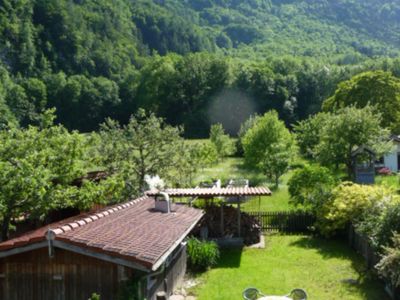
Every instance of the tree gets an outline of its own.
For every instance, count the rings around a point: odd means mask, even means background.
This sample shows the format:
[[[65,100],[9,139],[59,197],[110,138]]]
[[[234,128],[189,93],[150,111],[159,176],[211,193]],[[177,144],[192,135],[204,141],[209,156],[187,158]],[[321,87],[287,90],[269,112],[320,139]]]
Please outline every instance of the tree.
[[[169,179],[170,169],[174,167],[180,157],[178,150],[178,146],[182,141],[180,129],[165,124],[163,119],[157,117],[153,114],[147,114],[142,108],[136,115],[132,116],[128,124],[123,126],[110,119],[101,125],[101,129],[99,134],[100,142],[98,149],[100,156],[100,163],[107,168],[111,174],[119,174],[125,179],[128,194],[133,195],[145,189],[145,175],[158,175],[167,180]]]
[[[360,146],[367,146],[374,150],[378,156],[382,155],[390,150],[392,146],[389,140],[389,131],[381,127],[381,119],[380,114],[375,111],[372,107],[368,106],[362,109],[352,107],[347,107],[341,110],[336,114],[332,114],[326,115],[326,119],[323,123],[319,133],[319,142],[314,149],[315,153],[315,158],[322,164],[328,166],[333,166],[337,167],[343,164],[346,166],[349,178],[352,178],[354,168],[352,154],[355,149]]]
[[[308,208],[310,208],[313,212],[317,212],[318,208],[323,204],[324,195],[328,194],[335,185],[336,181],[329,169],[318,166],[310,166],[308,165],[303,168],[295,171],[295,172],[288,182],[288,189],[292,202],[297,205],[303,205]]]
[[[79,208],[87,208],[95,201],[104,202],[109,196],[118,197],[118,191],[112,181],[99,185],[89,182],[84,182],[80,188],[71,184],[75,179],[83,176],[90,160],[86,155],[87,144],[85,138],[76,132],[69,133],[63,126],[53,126],[52,123],[54,118],[53,111],[47,111],[40,117],[40,126],[30,126],[25,129],[14,127],[0,131],[0,203],[1,237],[5,241],[8,237],[11,219],[21,217],[34,219],[41,218],[51,209],[73,206]]]
[[[233,153],[233,143],[230,138],[229,135],[226,134],[222,125],[218,123],[211,126],[210,133],[210,140],[213,145],[214,145],[218,155],[219,159],[225,158]]]
[[[295,150],[295,146],[294,139],[282,121],[279,120],[278,115],[275,111],[268,112],[258,119],[252,128],[248,130],[243,139],[244,156],[246,163],[250,166],[260,169],[270,180],[274,180],[276,186],[278,186],[279,178],[285,173],[294,154]]]
[[[237,149],[237,153],[242,156],[244,152],[243,147],[243,141],[242,141],[248,130],[252,128],[257,121],[259,117],[257,114],[253,114],[255,115],[251,115],[246,121],[242,123],[238,132],[238,139],[236,145]]]
[[[393,133],[399,133],[400,129],[400,79],[392,75],[391,73],[382,71],[370,71],[355,76],[350,80],[340,83],[338,88],[333,96],[329,98],[324,102],[323,107],[325,111],[336,111],[347,106],[354,106],[360,108],[362,108],[368,105],[375,106],[382,116],[381,125],[384,127],[390,128]]]
[[[315,154],[315,147],[319,144],[320,138],[320,133],[330,115],[326,113],[318,113],[317,115],[311,116],[307,119],[299,122],[294,126],[294,130],[296,134],[297,146],[298,144],[300,152],[305,158],[309,159],[313,158]]]

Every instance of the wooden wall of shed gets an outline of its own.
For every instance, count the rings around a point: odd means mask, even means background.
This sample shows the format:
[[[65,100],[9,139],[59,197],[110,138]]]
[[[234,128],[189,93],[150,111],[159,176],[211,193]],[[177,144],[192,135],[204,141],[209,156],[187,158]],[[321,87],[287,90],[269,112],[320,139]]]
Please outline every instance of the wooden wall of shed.
[[[93,293],[97,293],[101,295],[101,299],[108,300],[112,300],[117,299],[118,288],[121,281],[135,277],[134,270],[107,262],[60,249],[55,248],[55,254],[53,258],[49,258],[47,247],[40,249],[0,259],[0,299],[13,300],[87,300]]]
[[[184,276],[186,272],[187,262],[187,249],[186,245],[181,245],[175,252],[171,254],[167,261],[166,260],[167,265],[163,272],[159,273],[156,277],[156,281],[152,288],[148,291],[147,296],[149,300],[155,300],[157,292],[161,291],[165,291],[168,296],[172,294],[175,289],[182,283]]]

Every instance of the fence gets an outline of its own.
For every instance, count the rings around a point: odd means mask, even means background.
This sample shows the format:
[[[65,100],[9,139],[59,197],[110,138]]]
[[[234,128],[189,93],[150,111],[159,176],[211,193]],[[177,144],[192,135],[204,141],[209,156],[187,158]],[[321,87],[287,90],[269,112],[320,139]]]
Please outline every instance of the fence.
[[[355,250],[363,256],[366,262],[366,266],[368,270],[374,268],[376,264],[381,260],[375,249],[373,248],[368,240],[368,238],[362,235],[355,230],[354,226],[350,225],[348,228],[348,233],[347,239],[348,237],[349,246]],[[392,286],[387,282],[385,282],[386,286],[384,287],[393,300],[400,300],[400,289]]]
[[[310,228],[315,222],[315,216],[307,212],[295,211],[270,212],[264,211],[258,211],[256,212],[245,212],[249,215],[256,219],[260,223],[262,231],[276,231],[290,233],[304,232],[308,232]]]

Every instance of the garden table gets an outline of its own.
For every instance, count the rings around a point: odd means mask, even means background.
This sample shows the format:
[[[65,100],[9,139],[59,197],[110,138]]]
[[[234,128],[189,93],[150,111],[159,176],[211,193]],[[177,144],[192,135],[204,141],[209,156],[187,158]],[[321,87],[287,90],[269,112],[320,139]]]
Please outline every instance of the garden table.
[[[260,300],[292,300],[292,298],[289,298],[285,296],[264,296],[264,297],[257,299]]]

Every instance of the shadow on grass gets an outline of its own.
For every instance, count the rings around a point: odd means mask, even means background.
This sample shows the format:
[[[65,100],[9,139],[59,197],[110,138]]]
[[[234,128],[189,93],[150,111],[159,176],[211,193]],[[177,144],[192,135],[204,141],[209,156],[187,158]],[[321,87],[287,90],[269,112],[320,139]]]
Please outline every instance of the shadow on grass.
[[[213,268],[239,268],[240,266],[241,258],[243,250],[243,248],[229,248],[231,249],[223,248],[225,249],[221,249],[220,258],[218,263],[216,267]]]
[[[384,300],[389,299],[384,292],[384,288],[383,284],[374,272],[370,271],[367,271],[366,264],[362,256],[357,253],[353,250],[341,239],[325,239],[309,236],[311,237],[304,237],[290,244],[290,246],[308,249],[312,249],[317,250],[320,255],[325,259],[335,258],[344,259],[351,261],[352,267],[357,274],[357,278],[343,278],[341,283],[347,290],[356,291],[363,296],[363,299],[370,300]]]

